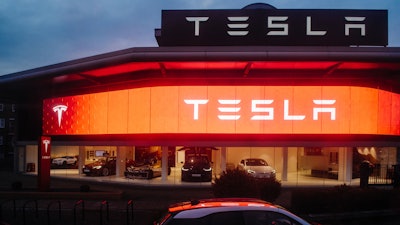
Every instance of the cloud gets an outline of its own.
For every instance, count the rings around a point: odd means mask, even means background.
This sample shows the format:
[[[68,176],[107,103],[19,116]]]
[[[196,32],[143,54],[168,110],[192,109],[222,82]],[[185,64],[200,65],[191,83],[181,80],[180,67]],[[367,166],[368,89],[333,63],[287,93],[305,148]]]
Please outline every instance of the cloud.
[[[148,4],[139,4],[143,1],[129,1],[125,0],[113,1],[98,0],[94,1],[78,1],[72,0],[66,1],[52,0],[30,1],[21,1],[3,0],[0,4],[0,18],[2,25],[0,29],[0,48],[1,74],[37,67],[73,59],[136,46],[147,45],[156,45],[153,30],[160,22],[160,9],[152,10],[152,6]],[[159,20],[155,23],[154,16]]]

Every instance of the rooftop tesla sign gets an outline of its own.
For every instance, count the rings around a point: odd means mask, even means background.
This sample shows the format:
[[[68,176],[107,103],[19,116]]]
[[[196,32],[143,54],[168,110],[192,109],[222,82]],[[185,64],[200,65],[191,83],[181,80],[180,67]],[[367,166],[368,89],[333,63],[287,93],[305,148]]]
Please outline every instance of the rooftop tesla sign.
[[[162,27],[157,39],[160,46],[227,46],[248,45],[308,46],[346,46],[355,45],[386,46],[388,42],[388,33],[387,10],[289,10],[267,9],[242,9],[240,10],[163,10],[162,15]]]

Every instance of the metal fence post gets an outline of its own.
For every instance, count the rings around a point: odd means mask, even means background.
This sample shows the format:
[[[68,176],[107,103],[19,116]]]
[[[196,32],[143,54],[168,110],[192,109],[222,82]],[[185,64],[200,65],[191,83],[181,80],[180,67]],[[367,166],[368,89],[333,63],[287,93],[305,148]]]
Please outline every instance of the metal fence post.
[[[16,200],[14,199],[12,200],[7,200],[1,203],[0,206],[0,221],[2,218],[2,213],[3,207],[2,209],[3,204],[8,203],[6,202],[12,201],[13,203],[13,215],[15,219],[16,215]]]
[[[60,221],[61,219],[61,202],[59,201],[53,201],[49,203],[47,207],[47,219],[48,225],[52,224],[50,222],[50,208],[53,203],[58,203],[58,217]]]
[[[133,201],[131,200],[129,200],[126,207],[127,223],[125,224],[129,225],[130,223],[130,216],[131,214],[132,224],[134,224],[134,220],[133,205]]]
[[[82,215],[82,221],[85,220],[85,216],[84,207],[85,209],[84,205],[84,201],[82,200],[80,200],[75,203],[73,212],[74,216],[73,215],[74,219],[74,225],[76,225],[76,209],[78,205],[81,205],[82,207],[82,211],[81,209]]]
[[[100,224],[102,225],[103,223],[103,206],[106,206],[106,219],[108,223],[109,221],[109,203],[105,200],[101,202],[100,211]]]
[[[37,200],[28,200],[30,201],[26,201],[23,206],[23,224],[26,225],[26,210],[25,212],[26,207],[28,204],[29,203],[34,202],[35,210],[34,208],[35,212],[35,217],[38,218],[38,205]]]

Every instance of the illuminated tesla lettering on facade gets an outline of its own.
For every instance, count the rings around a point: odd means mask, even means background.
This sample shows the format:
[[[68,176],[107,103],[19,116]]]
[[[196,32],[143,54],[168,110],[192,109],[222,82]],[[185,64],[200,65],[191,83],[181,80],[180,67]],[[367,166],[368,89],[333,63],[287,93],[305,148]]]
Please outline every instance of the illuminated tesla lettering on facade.
[[[44,99],[43,104],[43,135],[134,134],[198,134],[303,134],[359,134],[400,135],[400,113],[398,109],[400,104],[400,94],[371,88],[347,86],[208,86],[163,86],[161,87],[150,87],[90,94]],[[61,126],[58,125],[57,117],[58,111],[56,105],[64,105],[69,107],[65,111],[60,107]],[[44,146],[40,140],[44,153]]]
[[[337,101],[335,100],[313,100],[314,104],[322,106],[321,107],[319,108],[313,108],[313,120],[318,120],[318,117],[319,113],[325,112],[326,113],[330,113],[331,119],[332,120],[336,120],[336,108],[321,108],[325,105],[332,105]]]
[[[268,105],[273,103],[275,101],[273,100],[252,100],[252,107],[251,111],[253,112],[260,113],[267,113],[267,115],[255,115],[251,117],[251,120],[273,120],[274,118],[274,109],[271,107],[257,107],[260,105]]]
[[[226,100],[228,99],[221,100],[221,99],[217,101],[221,106],[217,108],[219,112],[218,117],[221,120],[238,120],[241,118],[240,113],[241,108],[239,105],[241,102],[241,100]],[[250,119],[256,121],[267,120],[274,120],[274,107],[265,107],[272,104],[273,104],[274,100],[267,99],[269,100],[251,100],[251,113],[262,113],[259,115],[253,115]],[[319,113],[329,113],[332,121],[336,120],[336,108],[332,107],[336,102],[336,100],[313,100],[313,102],[317,107],[313,107],[312,114],[313,120],[319,120]],[[185,99],[184,102],[189,105],[193,105],[193,119],[198,121],[199,117],[199,105],[205,105],[208,103],[208,99]],[[283,120],[304,120],[306,117],[306,115],[290,115],[290,104],[289,100],[284,100],[284,111]]]
[[[193,116],[194,120],[198,120],[199,116],[198,114],[199,110],[199,105],[203,105],[208,103],[208,100],[185,100],[183,101],[187,104],[192,104],[194,108],[194,111]]]
[[[289,24],[287,21],[289,20],[289,16],[267,16],[267,25],[268,31],[266,35],[269,36],[289,36]],[[229,36],[245,36],[249,34],[249,30],[245,30],[249,27],[248,19],[249,21],[249,16],[232,16],[227,18],[229,22],[227,26],[230,30],[226,31]],[[350,36],[350,30],[353,29],[360,30],[360,36],[366,36],[366,27],[364,23],[366,17],[345,17],[344,32],[344,36]],[[312,16],[306,16],[305,21],[305,32],[306,36],[322,36],[326,35],[328,31],[322,30],[312,30]],[[200,31],[201,23],[209,21],[209,17],[186,17],[186,21],[194,23],[194,36],[200,36]]]
[[[218,107],[218,111],[223,114],[219,114],[218,117],[221,120],[238,120],[240,117],[240,115],[235,114],[238,113],[239,112],[241,108],[240,107],[236,107],[236,105],[240,104],[241,100],[218,100],[218,101],[223,107]],[[225,114],[223,113],[228,113],[228,115],[223,115]],[[232,114],[233,112],[234,114]]]
[[[62,118],[63,112],[65,112],[66,111],[68,107],[65,105],[57,105],[53,107],[53,111],[57,113],[58,121],[59,128],[61,125]]]

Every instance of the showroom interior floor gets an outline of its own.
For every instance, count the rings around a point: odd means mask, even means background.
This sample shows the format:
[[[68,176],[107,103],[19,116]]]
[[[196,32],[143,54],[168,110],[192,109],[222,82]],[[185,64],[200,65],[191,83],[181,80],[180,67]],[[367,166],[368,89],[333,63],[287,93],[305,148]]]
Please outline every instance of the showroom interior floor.
[[[173,168],[171,173],[165,181],[160,177],[154,178],[150,180],[144,179],[132,179],[121,176],[116,175],[104,177],[100,176],[87,176],[79,173],[78,169],[52,169],[50,173],[51,176],[59,177],[63,177],[71,179],[86,179],[94,181],[105,182],[121,182],[129,184],[146,185],[174,185],[197,186],[203,186],[207,187],[212,184],[209,182],[181,182],[180,177],[180,172],[179,168]],[[278,180],[281,180],[282,186],[287,187],[296,186],[335,186],[344,184],[344,182],[332,179],[322,178],[313,177],[303,173],[297,172],[299,173],[288,173],[287,181],[282,181],[280,178],[282,174],[277,173]],[[346,185],[353,185],[351,186],[359,185],[359,179],[354,179],[350,181],[352,182],[347,182]]]

